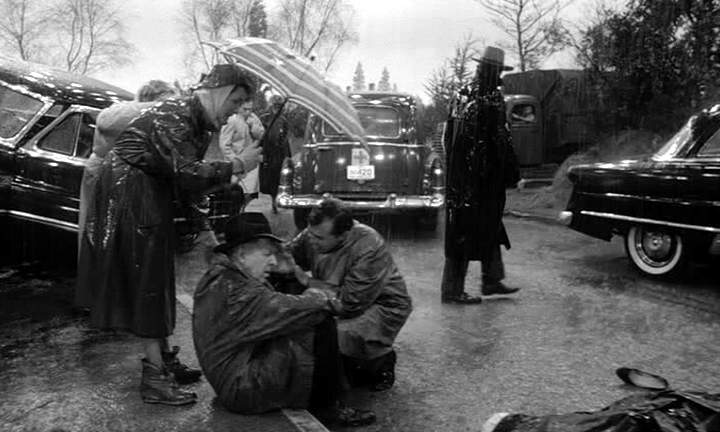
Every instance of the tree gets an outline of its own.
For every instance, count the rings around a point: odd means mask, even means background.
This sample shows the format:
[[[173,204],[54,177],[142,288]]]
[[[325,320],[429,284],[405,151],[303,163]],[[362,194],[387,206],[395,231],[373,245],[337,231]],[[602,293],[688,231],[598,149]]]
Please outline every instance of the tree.
[[[473,77],[474,72],[473,63],[473,58],[479,55],[477,47],[480,42],[471,35],[467,35],[464,39],[459,42],[455,45],[453,56],[445,59],[444,63],[439,69],[435,70],[426,82],[424,86],[427,93],[431,100],[431,104],[441,113],[441,117],[447,117],[447,109],[452,99],[461,88],[468,85]]]
[[[118,7],[112,1],[96,0],[59,0],[51,9],[50,18],[53,38],[56,40],[51,44],[64,53],[62,57],[54,59],[56,63],[61,63],[67,70],[83,74],[129,63],[133,47],[124,37],[124,24]]]
[[[391,87],[389,73],[387,69],[387,67],[384,67],[382,71],[381,78],[378,83],[378,88],[377,86],[378,91],[390,91]]]
[[[113,1],[90,0],[59,0],[41,3],[35,0],[1,0],[0,5],[0,38],[11,52],[24,60],[40,62],[62,67],[69,71],[84,74],[128,63],[135,48],[124,38],[124,23],[120,10]]]
[[[361,62],[358,62],[353,77],[352,91],[361,91],[365,90],[366,86],[363,68]]]
[[[674,127],[702,104],[718,97],[720,78],[720,0],[695,1],[673,0],[635,0],[623,11],[604,10],[601,19],[584,30],[578,43],[579,60],[608,91],[613,102],[614,112],[621,126],[645,127],[657,130]]]
[[[488,12],[492,16],[491,21],[509,37],[512,42],[503,42],[499,45],[517,56],[520,71],[536,68],[542,60],[567,46],[567,31],[562,24],[559,18],[559,12],[573,0],[477,0]]]
[[[22,60],[31,61],[41,50],[42,41],[49,16],[44,12],[45,8],[40,0],[0,0],[0,39],[8,52],[15,52]]]
[[[251,8],[249,12],[249,17],[248,30],[249,36],[266,38],[267,34],[267,17],[264,4],[262,0],[254,0]]]
[[[284,44],[299,54],[308,58],[313,57],[321,69],[329,70],[343,47],[350,43],[354,43],[357,38],[354,28],[354,9],[342,0],[279,0],[280,11],[274,23],[271,27],[271,38]]]
[[[474,74],[473,57],[478,56],[477,46],[483,42],[468,35],[455,45],[453,55],[445,59],[441,67],[435,70],[424,84],[426,93],[430,98],[430,103],[418,111],[419,136],[429,137],[436,133],[437,124],[447,119],[451,102],[460,89],[470,84]]]

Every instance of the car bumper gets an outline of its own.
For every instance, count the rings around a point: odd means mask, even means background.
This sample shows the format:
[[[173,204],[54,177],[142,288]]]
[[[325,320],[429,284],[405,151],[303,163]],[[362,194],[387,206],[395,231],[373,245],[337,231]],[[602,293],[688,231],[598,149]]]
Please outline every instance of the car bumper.
[[[285,193],[281,193],[276,197],[276,202],[279,207],[296,209],[305,208],[311,208],[318,205],[319,201],[325,198],[335,197],[342,199],[347,207],[354,210],[373,210],[377,211],[390,210],[415,209],[437,209],[442,207],[445,203],[445,198],[443,194],[427,195],[414,195],[404,196],[393,194],[389,194],[383,199],[372,200],[354,199],[346,197],[334,196],[328,193],[320,195],[315,194],[303,195],[293,195]]]

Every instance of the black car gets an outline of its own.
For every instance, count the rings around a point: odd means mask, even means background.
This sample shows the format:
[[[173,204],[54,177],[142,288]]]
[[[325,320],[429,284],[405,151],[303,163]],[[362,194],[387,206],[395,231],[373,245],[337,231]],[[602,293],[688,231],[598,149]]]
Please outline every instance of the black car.
[[[80,186],[85,163],[91,152],[96,118],[98,112],[114,103],[134,99],[131,93],[101,81],[36,64],[0,57],[0,215],[3,219],[4,235],[10,230],[8,222],[20,222],[23,228],[30,224],[70,232],[77,232]],[[231,208],[238,208],[229,194],[219,193],[212,197],[211,218],[222,221]]]
[[[350,101],[356,109],[365,130],[368,148],[335,130],[320,118],[311,115],[306,128],[305,144],[293,162],[288,161],[282,172],[277,203],[279,207],[294,209],[296,225],[301,228],[308,212],[324,195],[339,198],[357,213],[414,213],[426,228],[433,228],[437,221],[438,210],[445,202],[444,165],[442,152],[416,140],[415,100],[410,96],[402,93],[362,92],[349,94]]]
[[[574,230],[609,241],[613,235],[624,236],[626,253],[635,267],[646,274],[658,276],[679,272],[688,258],[699,259],[720,255],[720,105],[693,116],[655,155],[646,159],[573,166],[567,173],[574,187],[566,210],[559,217]]]

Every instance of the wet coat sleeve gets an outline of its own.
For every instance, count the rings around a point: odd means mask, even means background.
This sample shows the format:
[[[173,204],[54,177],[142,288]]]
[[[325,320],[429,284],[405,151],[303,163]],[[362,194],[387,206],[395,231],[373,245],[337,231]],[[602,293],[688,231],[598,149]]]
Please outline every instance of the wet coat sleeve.
[[[338,287],[338,297],[342,305],[341,315],[347,317],[357,316],[361,314],[374,303],[386,284],[393,266],[389,253],[384,245],[377,248],[369,247],[363,248],[353,260],[351,265],[344,278],[342,285]]]
[[[219,140],[219,146],[222,153],[227,160],[231,160],[236,157],[236,153],[233,147],[233,143],[238,140],[236,127],[235,123],[237,119],[236,116],[232,116],[228,121],[228,123],[224,126],[221,129]]]
[[[232,163],[219,161],[203,161],[198,153],[199,144],[195,142],[189,128],[174,117],[166,116],[159,120],[148,117],[141,117],[128,128],[119,138],[115,146],[115,152],[127,163],[138,168],[151,175],[175,178],[183,189],[191,191],[201,191],[216,185],[229,182],[232,174]]]
[[[227,291],[228,312],[234,326],[235,337],[242,343],[249,343],[289,334],[294,333],[303,328],[309,328],[323,321],[332,309],[331,299],[328,293],[317,290],[309,290],[301,295],[293,295],[278,293],[262,284],[249,281],[247,287],[243,289],[238,289],[229,284],[224,287]]]
[[[307,229],[304,229],[286,245],[288,251],[291,253],[296,264],[305,271],[310,271],[312,267],[312,262],[314,254],[313,250],[309,242],[308,233]]]

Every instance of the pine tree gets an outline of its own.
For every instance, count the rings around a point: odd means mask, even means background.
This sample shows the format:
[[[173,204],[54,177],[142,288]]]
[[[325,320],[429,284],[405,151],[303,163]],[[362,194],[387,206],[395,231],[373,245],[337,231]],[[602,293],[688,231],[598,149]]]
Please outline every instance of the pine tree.
[[[382,71],[381,79],[378,83],[378,91],[390,91],[391,89],[389,74],[387,67],[384,67]]]
[[[358,62],[354,73],[353,80],[353,86],[352,84],[353,91],[364,91],[366,88],[364,73],[363,68],[361,62]]]
[[[254,37],[260,37],[265,38],[267,35],[267,16],[263,0],[254,0],[249,13],[249,22],[248,26],[249,36]]]

